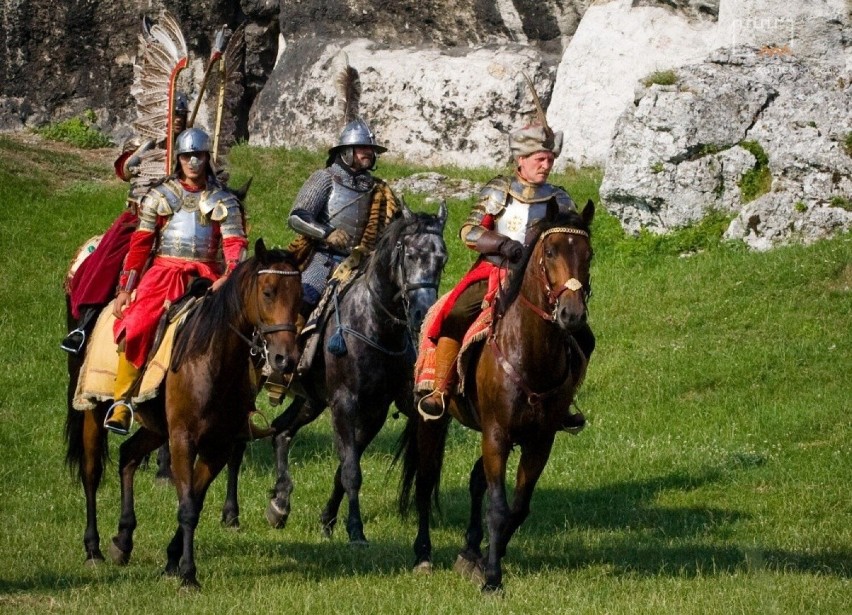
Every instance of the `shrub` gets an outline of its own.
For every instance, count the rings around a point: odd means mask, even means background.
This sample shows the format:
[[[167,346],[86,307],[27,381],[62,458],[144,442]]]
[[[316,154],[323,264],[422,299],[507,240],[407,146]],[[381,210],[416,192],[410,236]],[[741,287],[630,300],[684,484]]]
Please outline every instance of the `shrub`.
[[[849,156],[852,156],[852,130],[845,135],[843,146],[844,149]]]
[[[794,209],[796,212],[803,213],[807,211],[807,205],[802,201],[797,201],[794,205]]]
[[[82,149],[91,149],[109,147],[113,145],[110,139],[100,131],[94,123],[96,114],[91,110],[87,110],[83,115],[37,128],[33,131],[47,139],[68,143]]]
[[[658,161],[651,165],[651,169],[652,173],[656,174],[661,172],[664,170],[664,166],[662,162]]]
[[[740,188],[742,196],[742,202],[747,203],[768,192],[771,188],[772,178],[768,163],[768,157],[760,144],[755,141],[744,141],[739,145],[754,155],[756,161],[754,167],[742,175],[738,184]]]
[[[848,211],[852,211],[852,201],[848,198],[838,195],[836,195],[830,198],[830,206],[835,207],[841,208]]]
[[[654,84],[661,85],[673,85],[677,83],[678,79],[677,74],[672,70],[667,70],[663,71],[655,71],[643,80],[643,83],[647,88]]]

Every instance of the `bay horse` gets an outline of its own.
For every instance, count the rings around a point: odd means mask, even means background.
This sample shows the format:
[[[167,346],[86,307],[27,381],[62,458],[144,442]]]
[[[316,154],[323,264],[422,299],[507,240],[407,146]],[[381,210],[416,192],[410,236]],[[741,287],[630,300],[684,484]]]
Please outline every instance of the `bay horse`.
[[[296,323],[301,303],[301,280],[298,264],[290,253],[279,250],[267,250],[262,240],[257,240],[253,257],[239,264],[217,291],[209,294],[191,314],[175,338],[172,363],[156,398],[137,405],[135,414],[141,418],[141,427],[121,444],[119,451],[119,474],[121,482],[121,512],[117,533],[110,543],[109,554],[115,563],[125,564],[130,560],[136,523],[133,488],[135,471],[149,454],[168,440],[171,451],[171,468],[178,499],[178,527],[167,549],[166,575],[180,577],[184,586],[198,587],[194,557],[194,536],[208,487],[227,462],[253,409],[257,390],[252,357],[259,356],[271,369],[290,374],[298,362]],[[82,359],[69,357],[68,415],[66,424],[67,464],[78,472],[86,495],[87,524],[84,536],[87,564],[103,561],[97,525],[96,493],[101,479],[107,451],[106,432],[102,424],[109,402],[100,402],[93,411],[78,411],[71,406]]]
[[[348,498],[347,530],[350,544],[366,544],[359,502],[359,491],[362,483],[361,456],[385,423],[391,401],[406,415],[413,412],[413,372],[417,334],[427,311],[436,300],[442,272],[448,258],[443,232],[447,217],[447,206],[442,203],[438,214],[413,213],[403,206],[403,215],[389,224],[359,275],[339,299],[335,315],[329,317],[314,364],[300,383],[303,391],[273,423],[277,479],[266,513],[269,524],[280,529],[285,526],[290,510],[290,496],[293,486],[288,461],[291,442],[301,428],[315,419],[327,406],[331,408],[335,446],[339,459],[330,496],[320,516],[323,531],[328,538],[332,535],[344,493]],[[329,350],[329,342],[336,335],[343,335],[347,351],[341,355]]]
[[[571,429],[570,403],[585,373],[587,359],[572,335],[586,320],[591,257],[590,227],[595,207],[590,200],[581,215],[574,212],[555,221],[556,209],[551,203],[547,216],[531,229],[529,246],[520,262],[509,271],[509,283],[498,292],[489,336],[469,365],[463,398],[452,396],[447,412],[438,420],[425,421],[418,413],[409,416],[398,447],[397,460],[403,459],[398,508],[404,516],[414,502],[418,518],[418,531],[414,542],[415,572],[431,572],[430,512],[433,499],[437,505],[445,442],[451,417],[481,433],[481,455],[472,468],[469,480],[471,507],[465,542],[454,567],[457,571],[483,583],[484,593],[502,589],[502,561],[510,538],[528,516],[533,490],[547,462],[557,432]],[[508,456],[516,444],[521,450],[512,504],[508,503],[505,483]],[[484,557],[480,547],[483,537],[483,497],[488,495],[487,519],[489,543]]]

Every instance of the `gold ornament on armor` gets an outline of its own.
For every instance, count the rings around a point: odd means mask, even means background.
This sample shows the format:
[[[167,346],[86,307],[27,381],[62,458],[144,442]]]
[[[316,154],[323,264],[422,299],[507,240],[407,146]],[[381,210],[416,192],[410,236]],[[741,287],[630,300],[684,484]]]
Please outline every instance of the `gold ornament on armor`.
[[[506,223],[506,227],[510,232],[514,233],[518,232],[522,230],[524,225],[524,221],[519,215],[514,215],[507,218]]]

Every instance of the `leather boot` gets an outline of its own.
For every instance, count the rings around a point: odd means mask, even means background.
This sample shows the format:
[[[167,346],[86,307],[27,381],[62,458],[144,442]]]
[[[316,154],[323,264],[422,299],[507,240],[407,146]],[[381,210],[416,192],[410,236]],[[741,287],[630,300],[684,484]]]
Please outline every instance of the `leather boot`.
[[[422,398],[418,404],[418,411],[425,421],[439,419],[445,412],[447,403],[447,396],[451,394],[456,380],[456,359],[461,347],[461,343],[450,337],[440,337],[436,348],[435,389],[428,395]]]
[[[104,425],[107,430],[122,436],[128,435],[133,421],[133,409],[130,402],[130,398],[137,384],[140,372],[133,364],[128,361],[124,352],[120,351],[114,389],[114,402],[107,412]]]

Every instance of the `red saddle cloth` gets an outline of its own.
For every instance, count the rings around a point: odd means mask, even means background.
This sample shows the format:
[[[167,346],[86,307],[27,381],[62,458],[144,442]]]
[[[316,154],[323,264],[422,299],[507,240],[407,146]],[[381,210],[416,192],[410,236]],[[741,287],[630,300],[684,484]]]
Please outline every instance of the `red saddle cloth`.
[[[424,320],[415,369],[415,392],[430,392],[434,389],[435,373],[435,352],[440,334],[440,327],[461,292],[474,282],[488,278],[488,289],[482,303],[482,311],[468,329],[463,339],[457,362],[457,392],[463,395],[464,389],[465,374],[469,366],[472,350],[488,336],[493,320],[493,300],[506,274],[505,270],[484,261],[466,275],[454,289],[438,299],[427,314]],[[484,262],[488,267],[481,266]]]

